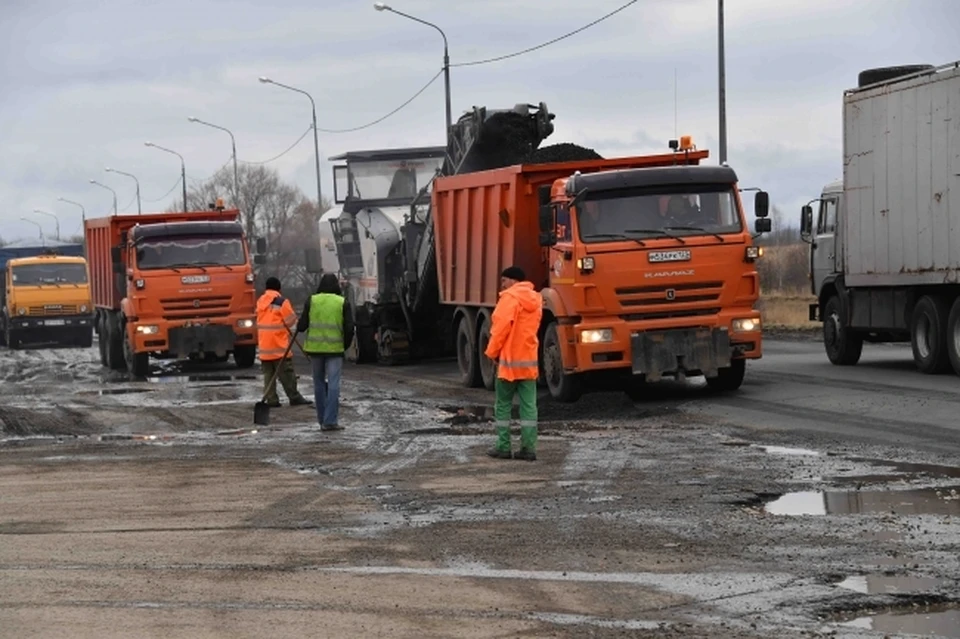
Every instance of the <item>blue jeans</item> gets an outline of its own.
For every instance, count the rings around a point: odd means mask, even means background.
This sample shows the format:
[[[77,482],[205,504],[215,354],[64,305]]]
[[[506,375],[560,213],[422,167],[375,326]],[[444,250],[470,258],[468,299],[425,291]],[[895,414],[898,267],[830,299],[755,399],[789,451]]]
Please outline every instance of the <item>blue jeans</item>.
[[[319,425],[337,425],[341,376],[343,363],[343,354],[334,355],[311,355],[315,403]]]

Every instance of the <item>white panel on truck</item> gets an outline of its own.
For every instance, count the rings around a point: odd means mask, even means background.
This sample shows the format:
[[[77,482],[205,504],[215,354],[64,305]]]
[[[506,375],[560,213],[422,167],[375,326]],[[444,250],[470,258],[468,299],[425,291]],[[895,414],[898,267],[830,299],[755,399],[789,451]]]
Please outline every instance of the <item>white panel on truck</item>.
[[[960,281],[960,69],[956,63],[915,78],[846,92],[844,99],[844,161],[843,254],[847,286],[891,286]]]

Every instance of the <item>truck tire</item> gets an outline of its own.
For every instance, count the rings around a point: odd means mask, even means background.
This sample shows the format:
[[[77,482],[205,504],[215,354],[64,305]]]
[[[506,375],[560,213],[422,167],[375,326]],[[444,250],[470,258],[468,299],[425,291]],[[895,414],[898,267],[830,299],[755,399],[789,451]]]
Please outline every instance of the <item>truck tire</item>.
[[[839,297],[835,295],[828,299],[823,311],[823,342],[828,358],[832,364],[840,366],[851,366],[857,364],[862,354],[863,339],[847,325],[844,311]]]
[[[77,331],[75,342],[75,346],[81,348],[91,348],[93,341],[93,329],[82,328]]]
[[[233,355],[234,361],[238,368],[243,369],[250,368],[255,364],[256,358],[256,347],[253,345],[242,345],[234,347]]]
[[[563,366],[561,346],[556,322],[551,322],[547,327],[544,335],[543,356],[543,368],[546,385],[552,398],[560,402],[571,403],[576,401],[583,395],[580,375],[566,373]]]
[[[858,88],[872,84],[923,71],[929,71],[935,69],[934,65],[924,64],[906,65],[887,67],[874,68],[861,71],[858,76]]]
[[[490,340],[491,322],[490,318],[485,316],[481,316],[477,319],[483,321],[478,332],[476,342],[477,342],[478,364],[482,386],[488,390],[494,390],[497,376],[497,366],[493,361],[484,354]]]
[[[719,368],[717,377],[707,377],[706,381],[709,388],[716,391],[727,392],[737,391],[742,385],[745,375],[746,359],[731,359],[731,367]]]
[[[96,322],[97,328],[97,333],[98,349],[100,357],[101,366],[108,367],[108,358],[107,347],[108,339],[106,330],[104,324],[103,319],[98,315]]]
[[[458,324],[456,338],[456,351],[461,384],[468,388],[478,388],[483,382],[480,372],[479,360],[483,355],[477,347],[475,323],[471,315],[464,315]]]
[[[13,329],[8,326],[5,330],[5,341],[8,348],[12,350],[20,349],[22,344],[20,335]]]
[[[124,326],[123,333],[123,348],[125,365],[129,374],[135,377],[140,378],[146,377],[149,373],[149,353],[136,353],[130,340],[127,332]]]
[[[960,296],[953,303],[948,315],[946,336],[947,342],[947,349],[951,366],[956,374],[960,377]]]
[[[911,343],[915,364],[923,374],[939,374],[948,370],[950,363],[947,346],[948,308],[943,299],[927,295],[920,298],[913,310],[910,323]]]
[[[106,329],[107,342],[106,346],[107,362],[108,367],[113,370],[122,371],[126,371],[126,363],[123,352],[123,336],[120,329],[119,321],[111,315],[107,315],[104,320]]]

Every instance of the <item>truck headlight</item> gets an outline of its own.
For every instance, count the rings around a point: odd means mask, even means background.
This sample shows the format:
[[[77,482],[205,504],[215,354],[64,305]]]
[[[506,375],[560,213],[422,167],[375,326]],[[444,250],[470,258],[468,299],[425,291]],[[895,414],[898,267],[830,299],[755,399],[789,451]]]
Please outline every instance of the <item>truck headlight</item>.
[[[589,273],[594,271],[595,265],[595,260],[592,256],[587,256],[577,260],[577,265],[581,272],[585,273]]]
[[[237,321],[237,326],[241,328],[252,328],[255,324],[254,320],[250,319],[242,319]]]
[[[145,283],[144,279],[138,279],[135,281],[135,285],[137,289],[144,289],[145,287]]]
[[[89,310],[88,309],[87,305],[83,304],[85,305],[81,305],[79,309],[81,313],[85,313]]]
[[[762,247],[752,246],[748,246],[745,250],[745,260],[748,262],[753,262],[762,257],[764,252]]]
[[[24,307],[19,307],[17,313],[22,316],[25,315],[26,315],[27,309]]]
[[[580,335],[582,343],[591,344],[611,342],[613,338],[613,333],[611,329],[589,329],[581,331]]]
[[[136,332],[140,334],[149,335],[157,334],[159,331],[159,327],[155,325],[138,325],[136,328]]]
[[[760,320],[752,318],[742,318],[732,320],[732,330],[735,332],[748,332],[758,330],[760,329]]]
[[[245,276],[245,282],[249,284],[255,283],[254,282],[255,278],[254,274],[248,272]]]

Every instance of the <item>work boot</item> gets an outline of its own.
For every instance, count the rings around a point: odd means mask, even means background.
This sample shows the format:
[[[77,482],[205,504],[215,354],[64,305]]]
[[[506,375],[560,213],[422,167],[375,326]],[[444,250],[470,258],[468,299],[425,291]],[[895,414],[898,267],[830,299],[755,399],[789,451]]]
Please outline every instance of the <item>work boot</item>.
[[[314,403],[302,396],[290,400],[290,406],[309,406]]]
[[[514,459],[532,461],[536,461],[536,447],[538,431],[536,426],[521,426],[521,449],[514,455]]]
[[[499,426],[496,428],[497,440],[496,445],[487,451],[487,455],[494,458],[503,459],[512,459],[511,435],[509,426]]]

